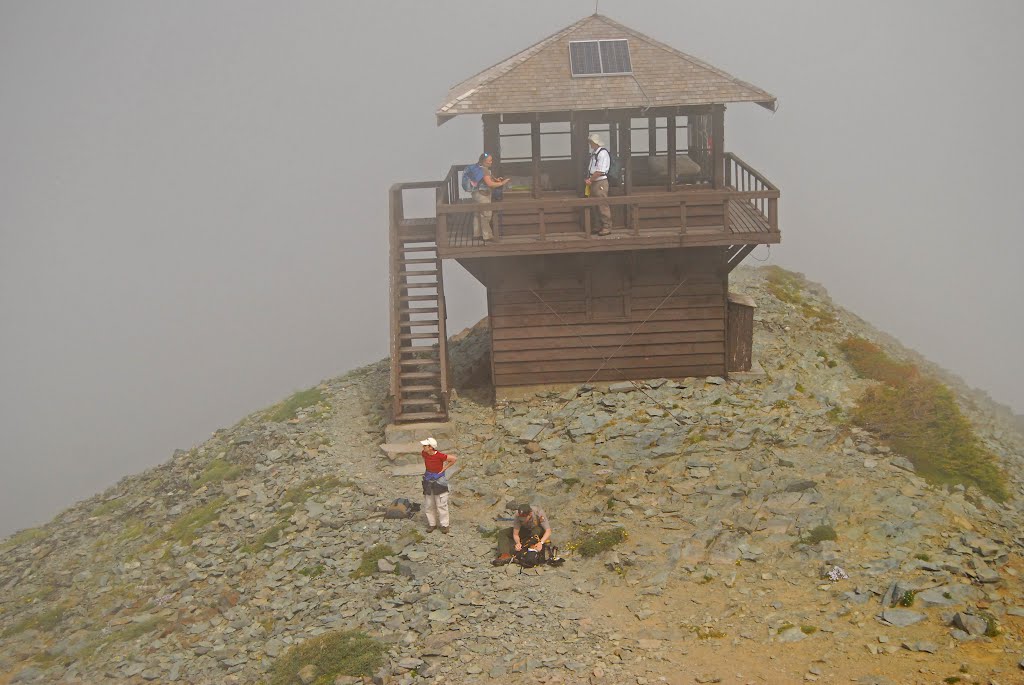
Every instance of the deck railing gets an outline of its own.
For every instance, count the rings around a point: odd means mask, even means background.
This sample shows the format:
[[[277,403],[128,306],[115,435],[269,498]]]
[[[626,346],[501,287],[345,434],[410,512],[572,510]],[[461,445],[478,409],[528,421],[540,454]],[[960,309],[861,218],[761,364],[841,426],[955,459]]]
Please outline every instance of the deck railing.
[[[504,233],[541,241],[547,240],[552,234],[579,234],[587,239],[595,235],[593,208],[606,202],[619,220],[618,225],[638,236],[650,228],[679,233],[716,231],[726,233],[730,231],[729,201],[746,201],[762,216],[770,231],[778,231],[777,210],[779,191],[757,171],[729,152],[724,159],[726,188],[710,189],[705,186],[668,192],[659,188],[634,188],[632,195],[612,195],[605,199],[560,196],[536,199],[505,198],[501,203],[483,204],[461,202],[460,174],[466,165],[453,166],[437,188],[437,218],[438,244],[447,244],[449,223],[459,216],[462,222],[473,221],[468,215],[490,212],[500,213]]]
[[[778,231],[778,206],[779,190],[761,174],[732,153],[726,153],[724,157],[725,169],[724,177],[726,186],[741,193],[747,194],[752,193],[746,198],[768,221],[770,230]]]

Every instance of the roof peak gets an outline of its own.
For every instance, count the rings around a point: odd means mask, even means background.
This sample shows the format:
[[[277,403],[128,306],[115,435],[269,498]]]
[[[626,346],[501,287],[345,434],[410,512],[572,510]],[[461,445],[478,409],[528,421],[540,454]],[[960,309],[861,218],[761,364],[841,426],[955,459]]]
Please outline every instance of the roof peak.
[[[440,122],[463,113],[498,113],[600,109],[717,104],[752,101],[774,109],[774,96],[703,61],[595,11],[526,48],[464,80],[451,88],[445,102],[436,113]],[[631,38],[631,58],[634,70],[628,83],[619,76],[581,78],[570,73],[567,43],[582,31],[592,40]],[[602,78],[621,79],[613,82]],[[638,59],[632,57],[635,49]]]

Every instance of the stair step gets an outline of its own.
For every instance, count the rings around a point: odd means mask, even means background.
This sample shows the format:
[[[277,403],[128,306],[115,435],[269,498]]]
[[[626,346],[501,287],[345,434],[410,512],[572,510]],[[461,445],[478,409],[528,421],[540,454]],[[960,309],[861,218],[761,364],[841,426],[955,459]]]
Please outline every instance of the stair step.
[[[439,307],[432,307],[410,308],[404,307],[400,309],[400,314],[412,314],[439,313]]]
[[[403,346],[399,348],[400,354],[414,353],[427,352],[431,354],[430,358],[437,362],[438,358],[435,352],[434,346]]]
[[[438,333],[407,333],[405,334],[400,334],[400,339],[405,340],[437,339],[439,335]],[[418,347],[414,349],[430,349],[427,347]],[[402,348],[403,352],[407,348]]]
[[[440,402],[438,398],[420,399],[411,398],[407,399],[402,398],[399,403],[403,406],[430,406],[440,408]]]
[[[440,379],[440,371],[432,372],[410,372],[402,371],[399,375],[400,382],[407,380],[423,380],[435,378]]]
[[[436,276],[440,271],[435,269],[433,270],[412,270],[414,271],[403,270],[399,272],[399,276]]]
[[[437,260],[436,258],[408,258],[402,257],[400,261],[403,265],[410,264],[436,264]]]
[[[399,298],[401,302],[428,301],[437,301],[438,297],[435,295],[404,295]]]
[[[412,385],[404,386],[404,385],[400,387],[400,393],[423,392],[440,392],[441,390],[440,385]]]
[[[396,418],[397,421],[419,421],[442,420],[447,420],[447,415],[439,412],[402,412]]]
[[[421,320],[403,320],[399,321],[399,326],[403,328],[408,327],[437,326],[440,320],[436,319],[423,319]]]
[[[400,365],[413,366],[426,366],[435,365],[439,364],[439,360],[435,358],[436,359],[414,359],[400,360]]]

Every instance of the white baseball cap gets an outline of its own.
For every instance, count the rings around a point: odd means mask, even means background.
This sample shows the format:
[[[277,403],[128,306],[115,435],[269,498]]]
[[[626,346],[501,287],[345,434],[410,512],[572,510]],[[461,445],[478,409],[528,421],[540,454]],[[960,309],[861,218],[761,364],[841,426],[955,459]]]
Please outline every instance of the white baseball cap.
[[[437,450],[438,443],[433,437],[429,437],[424,440],[420,441],[420,445],[429,446]]]

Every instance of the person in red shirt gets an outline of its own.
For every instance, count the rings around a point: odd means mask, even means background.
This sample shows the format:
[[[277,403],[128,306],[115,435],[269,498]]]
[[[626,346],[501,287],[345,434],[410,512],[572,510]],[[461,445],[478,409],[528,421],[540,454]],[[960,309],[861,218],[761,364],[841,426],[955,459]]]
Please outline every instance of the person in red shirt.
[[[457,460],[455,456],[445,454],[437,450],[437,441],[431,436],[420,442],[423,447],[421,454],[425,465],[425,472],[423,478],[424,510],[428,524],[427,533],[432,532],[440,525],[442,534],[448,534],[450,527],[450,522],[448,506],[449,486],[445,472]]]

